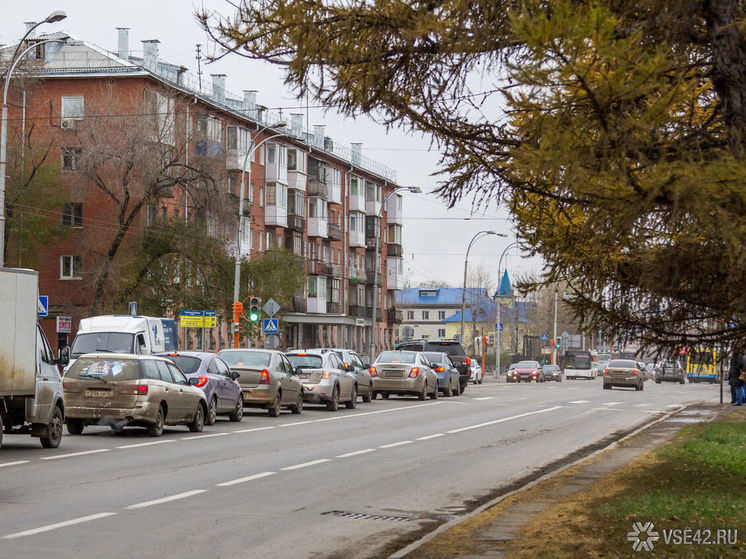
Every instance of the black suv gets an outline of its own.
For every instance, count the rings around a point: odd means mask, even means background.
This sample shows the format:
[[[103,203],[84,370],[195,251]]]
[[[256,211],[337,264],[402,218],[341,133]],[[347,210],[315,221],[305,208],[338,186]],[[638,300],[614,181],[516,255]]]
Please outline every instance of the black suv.
[[[442,352],[448,354],[459,372],[460,391],[462,394],[468,384],[471,373],[470,366],[471,359],[467,355],[463,346],[459,341],[453,340],[438,340],[436,341],[423,339],[421,340],[412,340],[399,344],[396,349],[423,352]]]

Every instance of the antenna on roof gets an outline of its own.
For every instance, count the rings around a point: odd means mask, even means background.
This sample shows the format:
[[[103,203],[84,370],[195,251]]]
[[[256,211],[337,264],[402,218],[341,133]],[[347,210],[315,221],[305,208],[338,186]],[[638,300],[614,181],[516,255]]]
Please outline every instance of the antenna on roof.
[[[197,68],[198,82],[199,90],[202,91],[202,82],[201,59],[201,44],[196,44],[196,52]]]

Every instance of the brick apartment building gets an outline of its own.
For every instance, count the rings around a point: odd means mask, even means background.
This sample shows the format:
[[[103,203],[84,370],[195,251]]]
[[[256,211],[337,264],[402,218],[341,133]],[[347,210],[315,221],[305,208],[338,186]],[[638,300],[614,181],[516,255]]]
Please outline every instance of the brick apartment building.
[[[200,217],[207,220],[209,233],[223,240],[227,254],[236,255],[238,228],[238,202],[242,172],[251,171],[244,203],[245,226],[240,243],[242,256],[249,258],[272,247],[281,247],[303,257],[307,279],[304,292],[294,298],[293,307],[282,309],[282,347],[345,346],[367,353],[369,336],[374,332],[376,348],[393,347],[395,326],[402,319],[395,307],[395,290],[403,287],[402,237],[402,197],[398,194],[395,171],[361,155],[361,144],[344,147],[325,135],[325,126],[303,129],[304,114],[291,114],[285,127],[272,126],[285,118],[257,104],[257,92],[247,89],[240,97],[225,91],[225,74],[202,80],[158,57],[158,40],[142,41],[142,56],[134,56],[129,44],[128,29],[119,28],[115,53],[62,33],[28,37],[28,43],[36,43],[21,71],[14,72],[9,98],[9,153],[28,143],[31,130],[38,145],[48,146],[48,160],[59,167],[60,194],[66,198],[61,223],[66,234],[48,245],[39,263],[41,293],[49,296],[50,317],[42,322],[50,340],[61,345],[72,340],[80,319],[89,315],[96,288],[96,272],[118,226],[115,218],[123,202],[117,187],[97,188],[80,178],[77,142],[84,124],[106,117],[145,115],[141,145],[130,148],[178,152],[182,168],[200,159],[218,193],[201,197],[178,181],[159,192],[158,200],[147,199],[123,239],[117,259],[126,259],[130,245],[159,217],[188,220]],[[224,315],[209,347],[215,349],[230,345],[229,318]],[[98,133],[133,135],[134,118]],[[376,266],[378,282],[377,320],[371,324]],[[0,51],[6,65],[15,44]],[[253,157],[247,158],[250,147],[274,135],[254,151]],[[188,347],[199,344],[182,333],[182,343]],[[381,238],[378,259],[374,251],[376,234]],[[5,265],[19,265],[9,254]],[[101,161],[103,173],[111,161]],[[385,209],[380,207],[390,192]]]

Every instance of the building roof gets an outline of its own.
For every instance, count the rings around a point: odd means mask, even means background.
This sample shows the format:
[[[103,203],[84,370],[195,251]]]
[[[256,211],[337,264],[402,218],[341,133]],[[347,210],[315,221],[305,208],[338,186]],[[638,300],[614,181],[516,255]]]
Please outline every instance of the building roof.
[[[516,301],[513,308],[505,304],[501,305],[501,321],[508,321],[512,316],[515,308],[516,318],[517,322],[524,323],[528,321],[528,315],[532,311],[535,304],[532,302]],[[486,322],[493,323],[497,322],[497,304],[491,301],[485,301],[479,305],[476,317],[476,322]],[[444,323],[452,323],[461,321],[461,310],[443,320]],[[472,309],[468,307],[464,311],[464,319],[467,323],[472,322]]]
[[[511,283],[509,278],[507,269],[506,269],[501,280],[499,287],[494,296],[495,297],[513,297],[513,291]]]
[[[412,288],[400,290],[396,292],[396,303],[403,305],[425,305],[432,306],[455,305],[461,305],[463,288],[449,288]],[[489,295],[487,289],[483,288],[466,288],[466,298],[467,302],[479,298],[489,299]]]

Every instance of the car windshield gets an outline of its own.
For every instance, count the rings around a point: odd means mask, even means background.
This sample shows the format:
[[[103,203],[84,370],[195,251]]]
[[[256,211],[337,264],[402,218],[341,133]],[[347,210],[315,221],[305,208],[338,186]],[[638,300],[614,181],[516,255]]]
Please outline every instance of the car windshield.
[[[597,361],[600,362],[607,362],[611,360],[611,354],[605,353],[599,353],[597,356]]]
[[[444,352],[451,356],[455,355],[458,356],[462,356],[466,355],[463,346],[458,342],[428,342],[426,348],[429,351],[434,352],[432,351]]]
[[[76,360],[75,362],[65,374],[65,378],[70,378],[112,380],[135,380],[139,378],[139,369],[138,360],[134,359],[108,359],[83,357]]]
[[[202,360],[196,357],[180,355],[165,355],[161,355],[176,363],[185,374],[193,374],[199,370]]]
[[[637,362],[632,360],[624,360],[621,359],[617,360],[613,360],[608,363],[608,368],[622,368],[637,369]]]
[[[133,348],[134,334],[117,332],[92,332],[90,333],[79,333],[74,340],[71,349],[71,357],[77,358],[82,354],[103,352],[112,353],[133,353]]]
[[[521,361],[516,364],[516,368],[523,369],[534,368],[538,368],[539,366],[538,362],[534,361]]]
[[[589,356],[585,355],[571,355],[566,356],[565,363],[565,368],[587,369],[591,369],[591,360]]]
[[[376,363],[414,363],[416,358],[416,352],[406,351],[385,351],[380,354],[376,360]]]
[[[296,354],[287,354],[287,357],[293,367],[295,368],[299,367],[304,368],[321,368],[323,365],[323,361],[321,356],[302,353]]]
[[[269,366],[271,358],[271,353],[264,351],[221,351],[217,354],[231,367],[250,367],[263,368]]]
[[[441,363],[445,361],[443,353],[442,353],[427,352],[423,354],[430,363]]]

